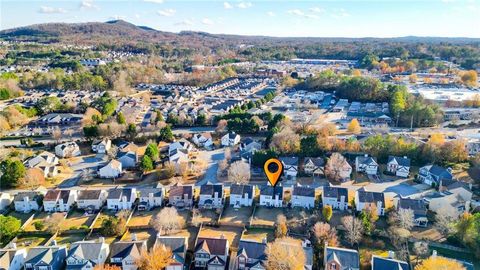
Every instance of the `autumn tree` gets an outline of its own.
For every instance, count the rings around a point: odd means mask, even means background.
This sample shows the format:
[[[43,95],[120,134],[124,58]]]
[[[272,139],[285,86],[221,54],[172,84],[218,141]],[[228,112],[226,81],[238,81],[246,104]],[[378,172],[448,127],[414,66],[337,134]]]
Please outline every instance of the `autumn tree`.
[[[312,231],[315,237],[316,241],[319,246],[319,249],[324,249],[325,245],[332,246],[337,246],[338,242],[338,238],[336,229],[335,228],[330,226],[330,224],[321,222],[318,222],[313,226]]]
[[[42,170],[38,168],[29,168],[26,172],[25,176],[19,180],[20,185],[28,189],[34,189],[34,188],[45,184],[45,179],[44,174]]]
[[[226,131],[227,125],[228,124],[227,120],[223,119],[222,119],[218,121],[217,126],[215,130],[215,132],[220,133],[222,133]]]
[[[95,270],[121,270],[121,268],[122,267],[118,266],[111,264],[98,264],[92,269]]]
[[[422,261],[420,264],[415,267],[415,270],[466,270],[466,268],[458,261],[439,256],[431,256],[431,257],[427,259]]]
[[[416,83],[418,78],[416,74],[411,74],[409,77],[409,82],[413,84]]]
[[[182,216],[178,214],[177,209],[173,207],[165,207],[158,213],[152,221],[152,226],[156,229],[159,234],[169,234],[183,228],[185,224],[185,220]]]
[[[343,216],[341,220],[342,224],[346,231],[345,233],[345,237],[346,239],[352,247],[356,244],[358,244],[362,238],[363,232],[363,228],[364,228],[361,220],[352,216]]]
[[[348,131],[354,134],[359,134],[361,131],[361,127],[359,121],[355,118],[353,119],[352,119],[347,128]]]
[[[267,244],[266,253],[267,257],[266,268],[268,270],[303,270],[305,264],[306,256],[304,250],[298,241],[292,238],[286,237],[284,238],[280,238],[271,243]]]
[[[419,259],[422,259],[426,257],[429,253],[429,246],[427,242],[423,241],[418,241],[414,243],[413,247],[413,251],[416,256],[416,264],[418,264]]]
[[[477,86],[478,79],[478,75],[476,71],[474,70],[468,70],[470,71],[465,71],[461,73],[461,80],[466,86],[473,87]]]
[[[324,205],[322,210],[322,214],[326,221],[329,222],[333,214],[332,206],[328,205]]]
[[[58,143],[62,136],[62,132],[61,129],[57,126],[53,129],[52,134],[52,136],[54,140]]]
[[[280,131],[280,132],[273,135],[270,145],[270,147],[277,150],[282,153],[288,154],[297,153],[300,149],[300,136],[293,131],[293,130],[288,127],[287,127]]]
[[[236,161],[230,165],[230,167],[228,170],[228,178],[232,183],[243,184],[248,184],[249,181],[251,176],[250,171],[250,166],[248,163],[241,161]]]
[[[279,238],[286,237],[288,232],[287,220],[285,216],[282,214],[278,214],[280,215],[277,215],[276,225],[276,229],[275,234],[276,238]]]
[[[102,114],[96,109],[91,107],[89,107],[84,114],[81,122],[83,127],[88,126],[94,125],[98,123],[101,119],[102,118]]]
[[[62,213],[54,213],[47,217],[44,223],[45,226],[48,233],[55,234],[60,229],[60,225],[64,219],[64,214]]]
[[[148,251],[146,250],[142,250],[140,256],[136,259],[135,263],[139,270],[157,270],[164,269],[173,262],[172,255],[172,250],[164,245],[160,244],[161,245],[156,245]]]

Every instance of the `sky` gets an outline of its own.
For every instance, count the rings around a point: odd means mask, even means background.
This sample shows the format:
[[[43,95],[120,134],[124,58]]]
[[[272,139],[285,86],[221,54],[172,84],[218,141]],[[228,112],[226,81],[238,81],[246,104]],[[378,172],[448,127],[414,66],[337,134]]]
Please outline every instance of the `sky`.
[[[109,20],[120,19],[139,25],[147,26],[162,31],[179,32],[185,30],[201,31],[220,34],[258,35],[288,37],[391,37],[414,36],[459,37],[471,37],[480,38],[480,0],[326,0],[322,1],[276,0],[259,0],[255,1],[233,0],[227,1],[181,0],[55,0],[0,0],[0,30],[40,23],[55,22],[104,22]]]

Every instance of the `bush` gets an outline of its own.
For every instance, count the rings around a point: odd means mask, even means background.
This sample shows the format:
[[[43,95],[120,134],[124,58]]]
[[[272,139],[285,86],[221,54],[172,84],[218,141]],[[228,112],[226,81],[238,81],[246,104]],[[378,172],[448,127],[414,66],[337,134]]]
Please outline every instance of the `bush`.
[[[78,228],[84,230],[89,230],[89,226],[85,225],[82,225]]]
[[[45,223],[44,225],[43,221],[35,221],[33,224],[35,229],[39,231],[43,230],[45,227]]]
[[[72,226],[68,229],[71,230],[78,230],[78,227],[74,226]]]

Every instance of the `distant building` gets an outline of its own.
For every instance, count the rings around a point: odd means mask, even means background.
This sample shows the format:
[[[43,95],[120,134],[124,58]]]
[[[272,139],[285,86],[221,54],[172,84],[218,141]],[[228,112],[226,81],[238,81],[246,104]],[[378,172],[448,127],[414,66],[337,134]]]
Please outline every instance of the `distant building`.
[[[283,172],[284,176],[288,179],[295,179],[298,173],[298,157],[280,157],[280,161],[282,162],[283,166]]]
[[[230,132],[226,134],[221,138],[221,142],[222,146],[233,146],[238,144],[239,142],[240,144],[240,135],[237,134],[233,132]]]
[[[97,153],[104,154],[108,152],[110,150],[111,146],[111,140],[109,139],[102,139],[100,140],[95,140],[92,144],[92,151]]]
[[[450,168],[446,169],[437,165],[426,165],[428,166],[421,167],[419,170],[418,176],[418,180],[428,185],[430,185],[434,184],[435,186],[439,186],[443,183],[440,182],[449,182],[449,183],[453,181],[453,176]]]
[[[55,153],[58,157],[65,158],[73,157],[81,155],[80,149],[76,142],[67,142],[66,143],[60,144],[55,147]]]
[[[325,174],[324,173],[324,166],[325,162],[323,158],[307,158],[309,157],[305,158],[304,167],[304,171],[306,174],[316,176]]]

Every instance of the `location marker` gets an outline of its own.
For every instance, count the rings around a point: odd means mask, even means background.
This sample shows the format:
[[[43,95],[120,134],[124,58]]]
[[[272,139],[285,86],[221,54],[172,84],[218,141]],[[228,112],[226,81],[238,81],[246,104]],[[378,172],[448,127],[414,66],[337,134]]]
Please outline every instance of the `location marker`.
[[[283,165],[280,160],[279,160],[275,158],[270,158],[272,159],[267,160],[264,165],[264,171],[271,185],[274,186],[276,185],[283,171]]]

